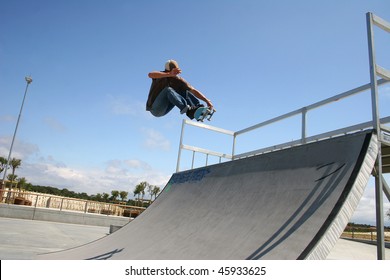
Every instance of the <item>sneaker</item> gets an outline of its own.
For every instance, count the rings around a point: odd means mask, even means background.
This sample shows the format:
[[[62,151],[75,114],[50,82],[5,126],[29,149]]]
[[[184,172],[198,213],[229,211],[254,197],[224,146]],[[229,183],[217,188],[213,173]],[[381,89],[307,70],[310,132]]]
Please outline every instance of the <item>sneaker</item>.
[[[196,110],[201,107],[205,107],[204,106],[203,104],[199,104],[195,106],[191,106],[187,111],[186,114],[191,120],[194,119],[194,115]]]
[[[180,111],[180,114],[183,114],[187,112],[191,107],[188,105]]]

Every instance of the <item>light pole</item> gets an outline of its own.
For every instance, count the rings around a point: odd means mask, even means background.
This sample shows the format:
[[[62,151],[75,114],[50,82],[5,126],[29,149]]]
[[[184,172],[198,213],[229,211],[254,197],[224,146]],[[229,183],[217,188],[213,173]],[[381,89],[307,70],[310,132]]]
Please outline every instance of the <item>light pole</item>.
[[[32,80],[31,76],[26,76],[25,78],[26,82],[27,82],[23,99],[19,114],[16,126],[10,148],[6,166],[4,172],[1,189],[2,188],[3,190],[5,187],[5,180],[7,173],[7,171],[9,167],[12,151],[13,146],[19,123],[26,96],[29,84],[33,81]]]

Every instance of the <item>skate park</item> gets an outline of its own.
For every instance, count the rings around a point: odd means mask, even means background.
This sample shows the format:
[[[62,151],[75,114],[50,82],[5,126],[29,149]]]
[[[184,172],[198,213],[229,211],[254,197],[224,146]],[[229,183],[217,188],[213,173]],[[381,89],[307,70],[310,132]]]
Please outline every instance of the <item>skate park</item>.
[[[133,221],[111,235],[77,248],[37,256],[38,259],[249,259],[326,259],[339,238],[355,209],[371,176],[375,176],[377,201],[377,259],[385,259],[385,247],[383,227],[383,199],[389,199],[389,188],[382,174],[389,173],[388,158],[389,154],[390,130],[386,125],[390,122],[390,117],[380,117],[378,110],[378,88],[390,80],[389,71],[376,64],[374,47],[371,35],[373,24],[389,32],[390,26],[386,21],[368,12],[367,23],[370,57],[370,83],[278,117],[235,132],[201,123],[183,121],[177,169],[154,204]],[[373,119],[367,122],[314,136],[306,136],[306,121],[307,112],[356,94],[370,94]],[[298,114],[301,118],[301,139],[267,148],[236,154],[235,145],[241,135]],[[205,148],[185,145],[185,126],[192,126],[224,134],[232,138],[233,145],[231,154],[222,153]],[[181,171],[181,154],[184,150],[220,158],[222,163],[206,166],[189,170]],[[128,236],[145,236],[144,241],[134,244]]]

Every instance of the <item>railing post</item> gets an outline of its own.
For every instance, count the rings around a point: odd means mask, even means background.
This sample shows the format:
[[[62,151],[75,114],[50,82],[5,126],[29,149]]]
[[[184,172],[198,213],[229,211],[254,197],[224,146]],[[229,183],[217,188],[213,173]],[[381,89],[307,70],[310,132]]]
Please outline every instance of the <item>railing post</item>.
[[[185,123],[185,119],[183,119],[182,124],[181,134],[179,148],[178,157],[177,161],[176,172],[179,172],[180,166],[181,154],[183,139],[184,129]]]
[[[302,109],[302,125],[301,130],[302,128],[301,134],[301,138],[302,144],[306,143],[306,121],[307,109],[308,108],[304,107]]]
[[[232,160],[234,160],[235,156],[236,139],[237,136],[236,133],[234,133],[233,138],[232,153]]]
[[[374,39],[372,13],[366,13],[367,29],[368,44],[369,56],[369,68],[370,72],[371,90],[372,109],[373,125],[374,131],[377,133],[379,140],[381,136],[380,131],[379,112],[378,91],[376,75],[376,59],[374,43]]]
[[[195,151],[193,151],[192,160],[191,169],[195,168],[194,167]]]
[[[385,259],[384,225],[383,202],[383,193],[382,170],[382,153],[381,149],[382,143],[382,136],[380,120],[377,75],[377,70],[376,57],[374,43],[374,23],[373,14],[369,12],[366,14],[367,32],[368,41],[369,59],[370,78],[371,86],[371,92],[373,125],[374,131],[377,135],[379,143],[378,148],[378,153],[375,167],[376,171],[375,178],[375,188],[376,210],[377,243],[377,259],[381,260]]]

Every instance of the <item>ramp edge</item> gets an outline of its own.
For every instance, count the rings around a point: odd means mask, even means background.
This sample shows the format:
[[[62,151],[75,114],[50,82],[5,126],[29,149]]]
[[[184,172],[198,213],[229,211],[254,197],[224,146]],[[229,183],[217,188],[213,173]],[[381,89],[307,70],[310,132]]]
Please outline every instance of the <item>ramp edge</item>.
[[[371,138],[364,156],[363,162],[359,170],[355,181],[354,181],[350,191],[341,208],[318,242],[306,256],[303,256],[303,259],[310,260],[322,260],[326,258],[338,240],[353,214],[363,194],[366,187],[376,160],[378,152],[378,140],[377,135],[371,133]]]

